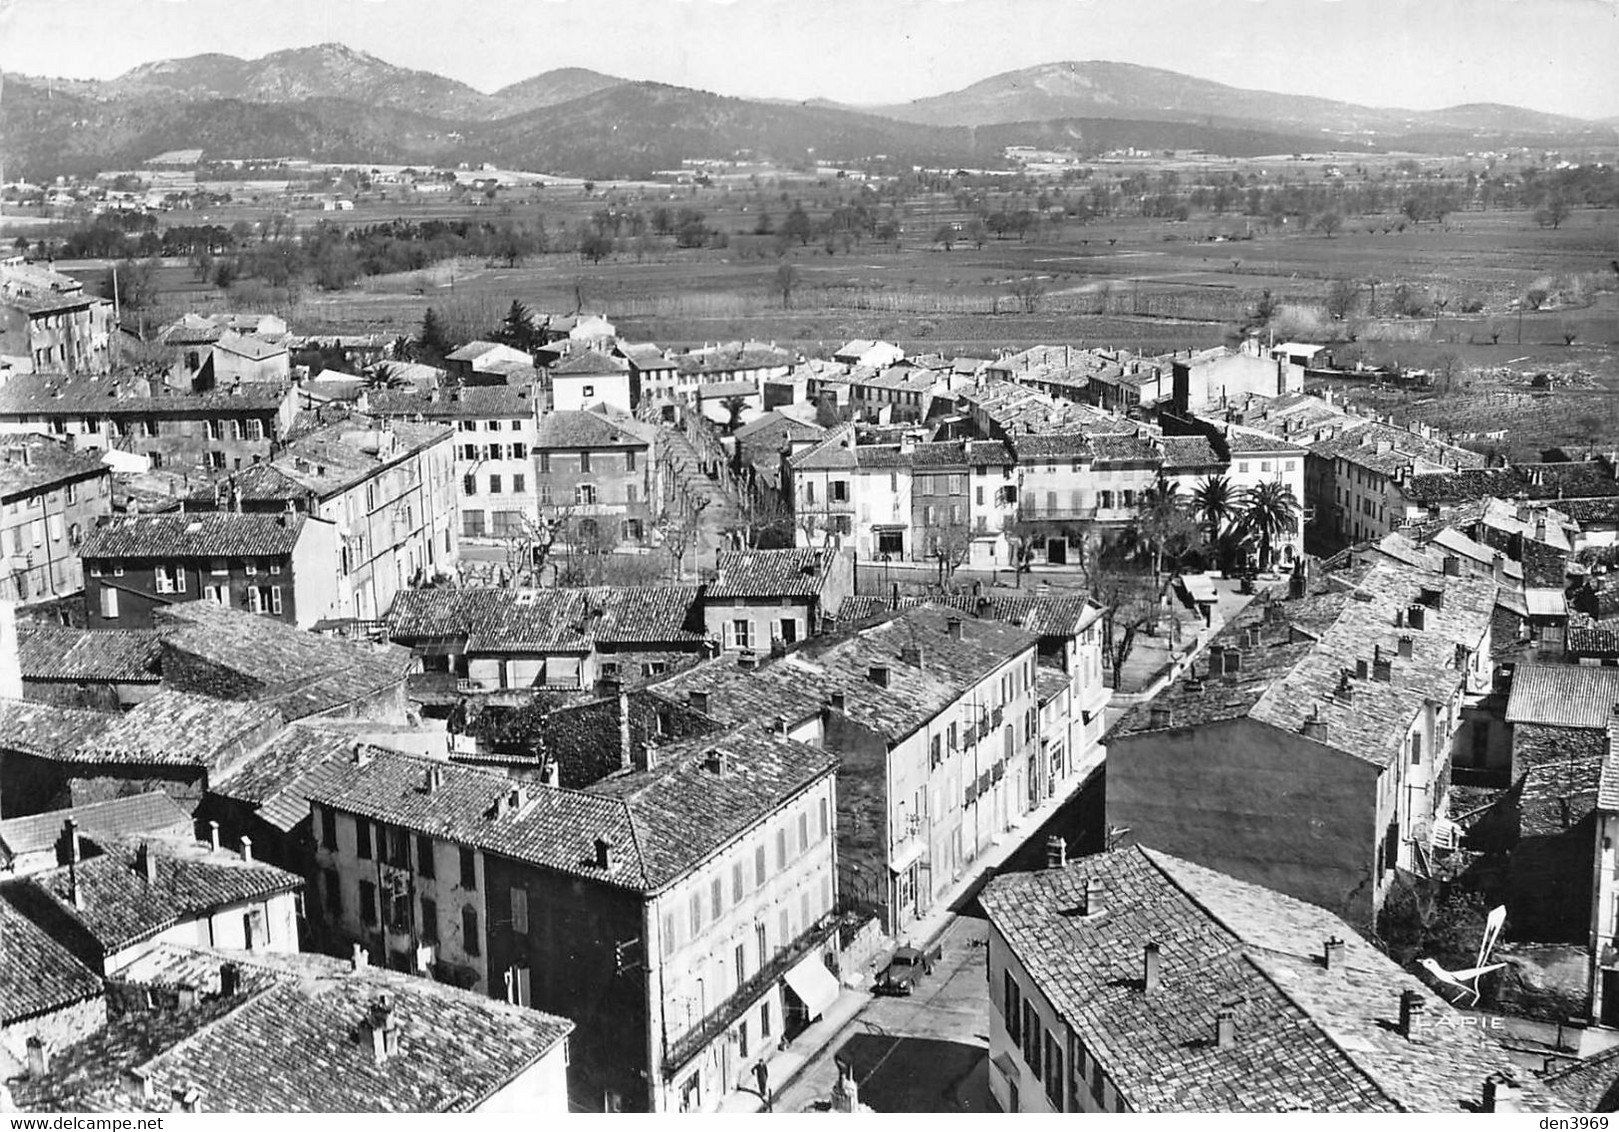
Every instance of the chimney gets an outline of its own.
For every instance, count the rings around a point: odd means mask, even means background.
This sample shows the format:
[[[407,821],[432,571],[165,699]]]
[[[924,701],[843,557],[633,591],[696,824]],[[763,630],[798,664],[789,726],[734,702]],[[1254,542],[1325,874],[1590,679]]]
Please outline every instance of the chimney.
[[[352,945],[351,960],[351,970],[357,972],[369,967],[369,956],[363,944],[357,942]]]
[[[50,1048],[43,1039],[37,1035],[30,1035],[26,1042],[26,1049],[28,1073],[28,1079],[38,1081],[50,1073]]]
[[[1521,1091],[1516,1081],[1506,1073],[1498,1072],[1488,1076],[1483,1083],[1481,1110],[1488,1113],[1503,1112],[1521,1112]]]
[[[1046,869],[1060,869],[1066,867],[1066,842],[1061,836],[1053,835],[1046,840]]]
[[[1161,947],[1155,940],[1146,944],[1143,950],[1143,975],[1142,979],[1143,993],[1150,996],[1157,991],[1160,979],[1161,959]]]
[[[372,1041],[372,1048],[375,1061],[380,1064],[398,1052],[398,1024],[391,997],[385,992],[372,1004],[368,1020]]]
[[[773,725],[773,733],[778,737],[785,738],[788,734],[788,722],[785,716],[779,715],[775,717]]]
[[[221,965],[220,972],[220,993],[222,997],[228,997],[237,994],[241,988],[241,978],[242,970],[239,964],[232,962],[226,962]]]
[[[127,1068],[122,1075],[123,1090],[128,1099],[142,1108],[153,1099],[153,1091],[150,1079],[134,1068]]]
[[[188,1011],[193,1009],[199,1004],[200,996],[197,986],[187,983],[183,983],[177,987],[178,1009]]]
[[[716,747],[706,753],[703,765],[705,770],[717,776],[725,775],[730,766],[726,751]]]
[[[610,871],[616,867],[617,863],[616,847],[612,841],[604,837],[597,837],[594,843],[595,855],[595,863],[598,868]]]
[[[946,621],[946,634],[953,640],[959,641],[962,640],[962,619],[958,616],[949,616]]]
[[[695,711],[706,715],[709,708],[709,699],[707,691],[693,691],[688,692],[688,704]]]
[[[1341,970],[1345,963],[1345,941],[1338,937],[1330,937],[1325,941],[1323,963],[1324,968],[1329,971]]]
[[[1230,675],[1239,673],[1241,669],[1242,653],[1240,649],[1228,647],[1223,654],[1223,669],[1225,674]]]
[[[508,792],[505,799],[505,812],[513,813],[523,808],[529,801],[526,786],[520,783],[511,788]]]
[[[425,793],[431,794],[436,792],[443,784],[443,768],[437,765],[430,765],[425,769],[423,787]]]
[[[618,695],[618,735],[620,751],[620,769],[629,770],[633,767],[632,733],[629,695],[621,689]]]
[[[1459,557],[1455,555],[1446,555],[1443,559],[1443,573],[1447,576],[1460,576],[1461,572],[1461,561]]]
[[[1369,662],[1364,658],[1357,658],[1356,662],[1355,675],[1357,679],[1364,680],[1368,679],[1369,675]]]
[[[1097,916],[1105,912],[1104,888],[1101,880],[1096,877],[1090,877],[1085,880],[1080,910],[1081,914],[1087,918]]]
[[[61,864],[78,864],[82,859],[82,845],[78,831],[78,822],[72,818],[65,819],[61,843]]]
[[[211,851],[218,852],[221,848],[221,839],[219,822],[211,820],[209,823],[209,843]]]
[[[1354,697],[1354,685],[1350,678],[1350,674],[1347,669],[1342,672],[1339,685],[1335,692],[1336,698],[1345,703],[1353,703]]]
[[[890,682],[890,669],[887,665],[879,664],[870,665],[868,676],[870,682],[880,687],[888,687]]]
[[[1155,730],[1167,729],[1173,727],[1173,713],[1171,707],[1155,705],[1149,709],[1149,727]]]
[[[1420,600],[1422,605],[1429,607],[1437,611],[1443,609],[1444,593],[1443,588],[1436,586],[1422,586]]]
[[[1236,1043],[1236,1032],[1234,1011],[1227,1009],[1221,1009],[1216,1013],[1215,1036],[1215,1045],[1221,1049],[1232,1049]]]
[[[171,1091],[172,1103],[171,1111],[195,1114],[203,1111],[203,1091],[193,1083],[189,1082],[183,1085],[174,1087]]]
[[[1392,660],[1381,655],[1381,646],[1376,646],[1377,651],[1372,668],[1372,679],[1387,683],[1392,681]]]
[[[1409,1041],[1417,1041],[1423,1034],[1423,1025],[1422,1014],[1424,1007],[1422,996],[1416,990],[1407,990],[1400,995],[1399,1032]]]
[[[842,690],[838,690],[831,693],[829,697],[829,705],[833,711],[841,713],[846,710],[846,695]]]
[[[244,862],[251,862],[253,859],[252,852],[253,848],[251,836],[243,835],[240,839],[240,853],[241,857]]]
[[[1422,604],[1413,604],[1408,608],[1407,623],[1410,628],[1417,630],[1425,629],[1426,609]]]
[[[142,841],[138,847],[136,857],[137,869],[147,884],[154,884],[157,879],[157,860],[151,849],[149,843]]]
[[[901,652],[901,660],[910,666],[919,668],[924,667],[925,653],[923,646],[918,644],[905,646]]]
[[[1302,732],[1303,736],[1323,743],[1328,742],[1329,730],[1327,722],[1320,718],[1319,705],[1303,723]]]
[[[364,767],[372,761],[373,753],[369,745],[362,741],[356,741],[353,746],[352,759],[354,765]]]

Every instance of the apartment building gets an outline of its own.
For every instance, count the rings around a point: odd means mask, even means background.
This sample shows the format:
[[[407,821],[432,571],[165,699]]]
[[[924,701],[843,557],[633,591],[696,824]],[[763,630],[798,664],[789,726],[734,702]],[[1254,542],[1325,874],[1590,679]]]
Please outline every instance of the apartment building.
[[[81,281],[46,267],[13,259],[0,263],[0,355],[27,360],[28,368],[38,374],[107,374],[112,366],[113,302],[84,293]]]
[[[626,416],[593,410],[547,413],[540,421],[534,449],[537,502],[543,515],[571,515],[575,534],[583,540],[605,539],[612,543],[646,544],[656,512],[660,481],[655,454],[656,429]]]
[[[34,435],[13,435],[0,440],[0,597],[27,605],[78,593],[84,589],[82,568],[77,552],[86,532],[111,511],[111,470],[93,453],[77,452],[57,440]]]
[[[844,599],[855,591],[853,555],[820,549],[779,550],[720,551],[717,555],[715,575],[702,591],[702,615],[707,637],[728,651],[762,651],[789,646],[822,632],[837,616]]]

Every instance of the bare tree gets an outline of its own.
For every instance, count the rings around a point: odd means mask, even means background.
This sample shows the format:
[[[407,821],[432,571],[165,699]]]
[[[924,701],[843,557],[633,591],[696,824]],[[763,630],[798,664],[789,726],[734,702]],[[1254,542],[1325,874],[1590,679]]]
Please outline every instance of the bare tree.
[[[785,263],[779,266],[772,279],[772,290],[781,296],[783,309],[790,308],[793,294],[797,289],[801,281],[801,273],[795,265],[789,263]]]
[[[663,549],[668,556],[674,578],[677,582],[683,578],[685,556],[692,547],[699,532],[701,516],[710,504],[709,497],[698,497],[691,502],[682,515],[665,510],[653,524],[653,529],[661,535]]]
[[[930,556],[937,562],[939,585],[944,588],[950,587],[955,573],[969,560],[972,540],[971,533],[965,524],[953,523],[945,526],[938,531],[931,540]]]
[[[571,527],[574,511],[572,506],[544,510],[536,519],[525,518],[514,528],[509,528],[502,542],[503,560],[506,568],[503,575],[513,585],[525,584],[518,579],[527,579],[529,584],[543,585],[547,566],[552,566],[552,584],[557,582],[557,572],[550,559],[559,540]]]
[[[1046,291],[1046,285],[1038,276],[1028,276],[1013,281],[1009,287],[1012,297],[1018,301],[1024,313],[1035,314]]]

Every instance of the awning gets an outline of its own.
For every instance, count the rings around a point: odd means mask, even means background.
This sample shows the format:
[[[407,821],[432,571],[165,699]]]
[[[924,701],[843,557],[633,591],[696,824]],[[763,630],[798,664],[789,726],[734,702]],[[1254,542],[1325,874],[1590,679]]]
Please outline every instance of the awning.
[[[840,994],[837,979],[826,969],[818,951],[807,956],[785,974],[784,979],[788,986],[806,1006],[809,1017],[813,1018],[823,1014],[836,1000]]]
[[[903,873],[923,855],[926,850],[925,842],[915,839],[902,849],[893,855],[889,863],[889,870],[897,875]]]

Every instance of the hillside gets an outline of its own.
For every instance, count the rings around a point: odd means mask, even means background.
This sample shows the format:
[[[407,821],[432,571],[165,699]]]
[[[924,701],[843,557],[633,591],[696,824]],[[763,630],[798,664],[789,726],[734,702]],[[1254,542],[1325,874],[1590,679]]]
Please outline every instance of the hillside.
[[[509,116],[564,103],[624,84],[627,80],[583,68],[560,68],[543,73],[499,89],[490,96],[501,108],[500,116]]]

